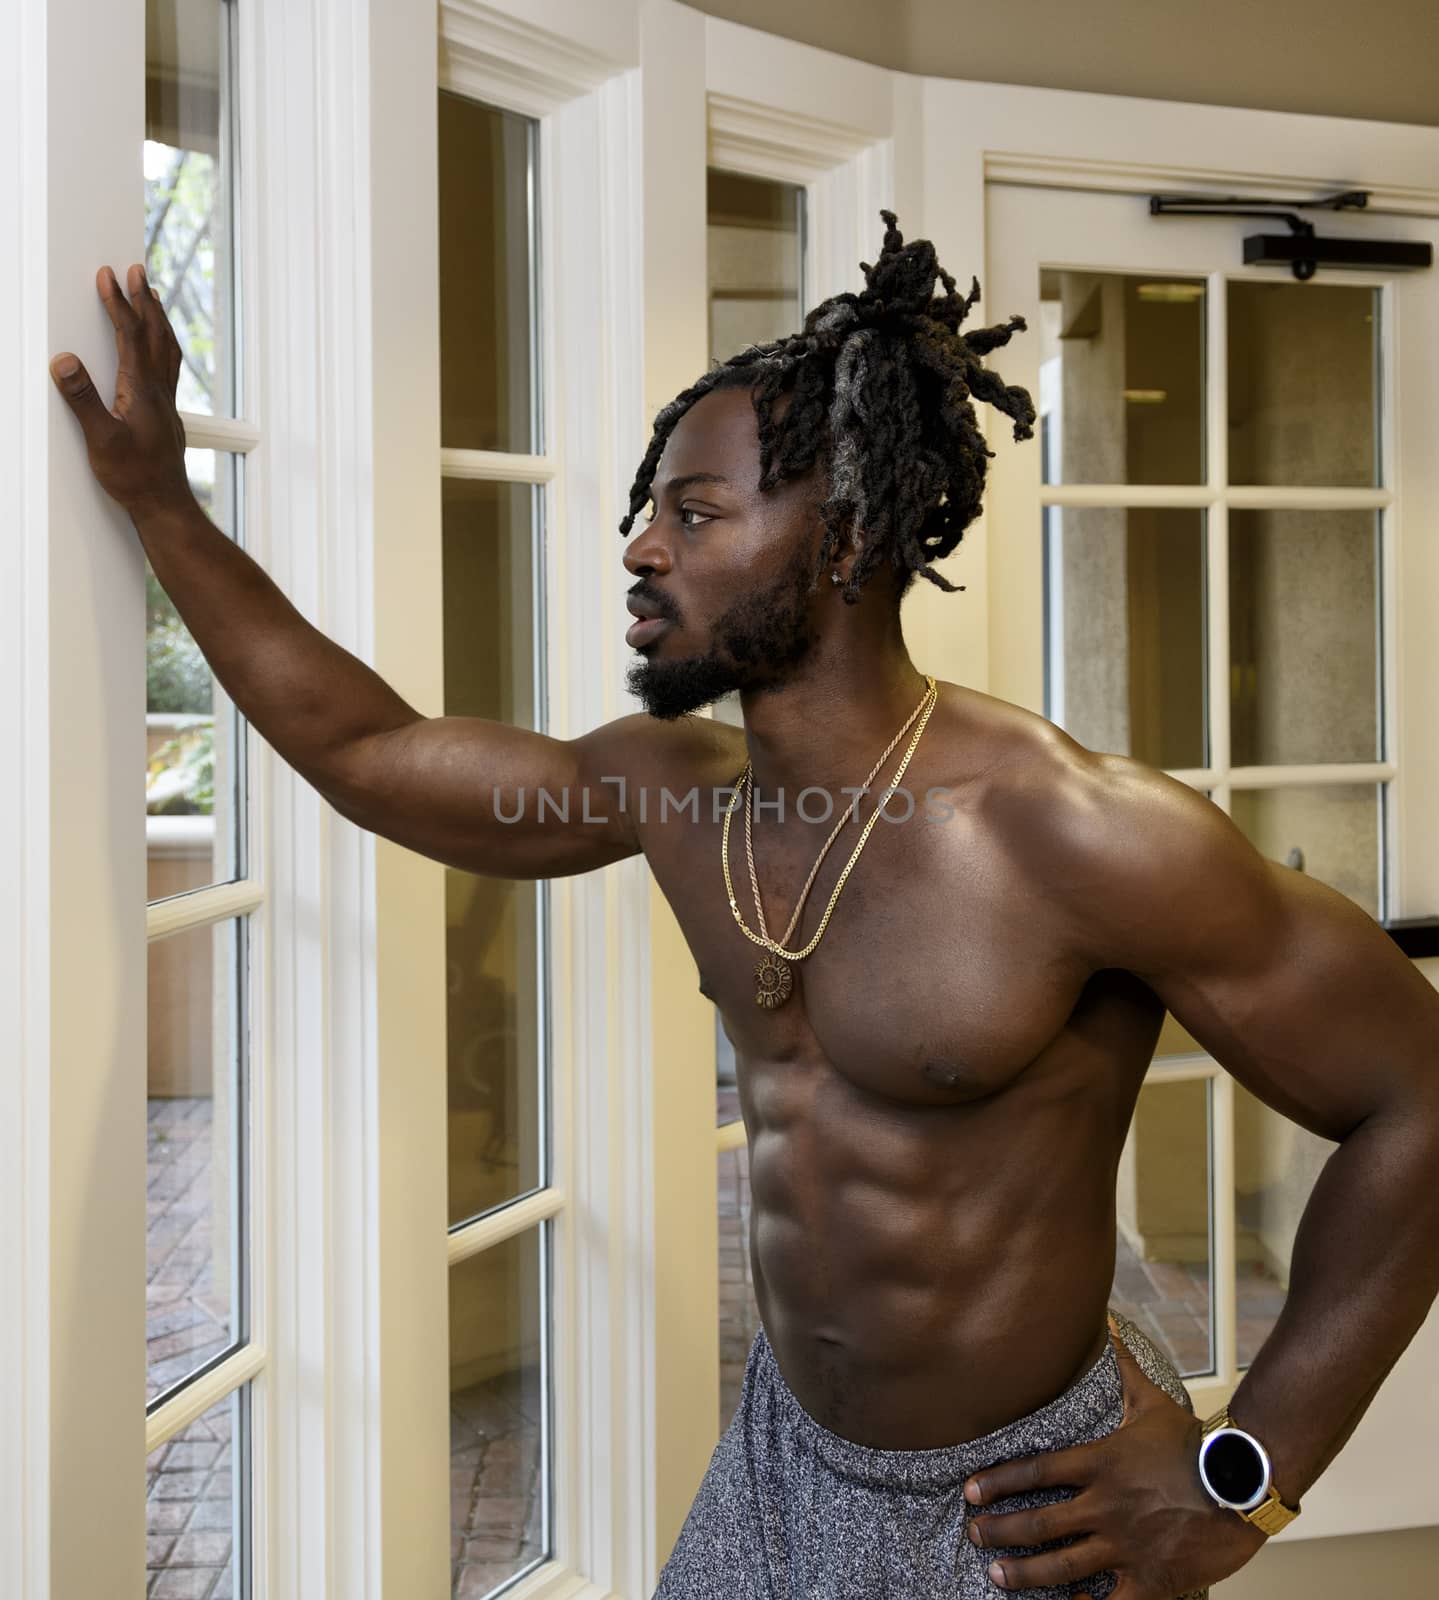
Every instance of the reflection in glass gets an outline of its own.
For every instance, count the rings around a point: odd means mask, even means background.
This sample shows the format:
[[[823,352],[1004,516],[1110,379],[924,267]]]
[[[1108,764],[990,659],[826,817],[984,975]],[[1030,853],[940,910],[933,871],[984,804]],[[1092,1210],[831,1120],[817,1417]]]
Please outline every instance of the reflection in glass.
[[[1041,272],[1041,383],[1040,412],[1045,483],[1197,484],[1204,481],[1204,368],[1205,286],[1203,281],[1046,269]]]
[[[144,191],[146,269],[180,343],[184,358],[177,389],[179,409],[210,415],[235,416],[239,402],[235,353],[232,150],[230,130],[231,28],[235,7],[222,0],[149,0],[146,6]]]
[[[241,1004],[246,944],[243,918],[178,933],[149,944],[147,1003],[147,1401],[169,1391],[245,1337],[245,1254],[243,1247],[246,1077],[243,1058],[244,1022]]]
[[[145,799],[148,879],[147,897],[151,902],[242,876],[245,870],[242,813],[244,739],[242,721],[147,562],[146,674],[147,678]],[[203,510],[231,538],[239,524],[240,459],[208,450],[186,450],[189,484]]]
[[[1271,1110],[1236,1082],[1233,1087],[1236,1191],[1237,1312],[1237,1364],[1247,1366],[1274,1325],[1287,1294],[1293,1245],[1300,1217],[1324,1163],[1337,1145]]]
[[[542,1184],[544,1108],[542,1102],[545,1018],[543,953],[547,890],[543,881],[488,878],[451,869],[446,872],[450,1223],[456,1225]],[[539,491],[526,485],[446,479],[442,489],[445,709],[447,716],[480,717],[531,730],[543,727],[538,625],[540,591]]]
[[[1231,791],[1231,814],[1236,824],[1263,855],[1312,875],[1350,898],[1377,920],[1381,917],[1381,816],[1383,784],[1323,784]]]
[[[538,124],[533,120],[441,89],[438,110],[441,427],[442,445],[451,448],[537,453],[541,452],[537,347],[535,172]]]
[[[1199,510],[1046,507],[1044,512],[1045,588],[1048,611],[1047,715],[1087,748],[1130,755],[1157,768],[1191,768],[1205,765],[1205,546],[1203,513]]]
[[[723,1434],[737,1410],[747,1358],[760,1323],[754,1292],[750,1253],[751,1201],[747,1147],[743,1144],[718,1155],[719,1320],[720,1393],[719,1432]],[[726,1105],[721,1091],[720,1123],[739,1117],[738,1097]]]
[[[1232,763],[1236,765],[1370,761],[1382,759],[1378,689],[1379,518],[1373,511],[1313,510],[1235,510],[1230,513],[1229,595],[1230,611]]]
[[[148,1456],[146,1465],[147,1593],[154,1597],[199,1597],[203,1600],[248,1600],[251,1590],[249,1386],[228,1395]]]
[[[1359,286],[1285,281],[1233,281],[1228,284],[1228,420],[1230,481],[1239,485],[1373,486],[1379,480],[1378,347],[1379,290]]]
[[[707,262],[710,359],[721,362],[753,344],[767,343],[790,335],[802,328],[805,310],[803,301],[806,193],[803,186],[709,168],[707,172]],[[732,691],[713,703],[712,717],[741,727],[740,696]],[[717,1023],[717,1047],[723,1056],[728,1045]]]
[[[802,325],[803,243],[805,192],[802,186],[710,168],[707,173],[707,236],[711,358],[722,361],[753,344],[770,342],[797,332]]]
[[[542,1562],[552,1553],[552,1423],[549,1342],[549,1223],[543,1223],[455,1265],[450,1272],[451,1481],[452,1505],[452,1595],[476,1600]]]
[[[1120,1159],[1116,1193],[1117,1246],[1115,1278],[1109,1301],[1168,1353],[1183,1377],[1213,1372],[1210,1162],[1211,1082],[1208,1078],[1176,1082],[1147,1080],[1141,1089]]]
[[[721,1126],[740,1117],[737,1084],[737,1058],[734,1046],[725,1030],[721,1011],[715,1006],[715,1019],[717,1096],[717,1125]]]

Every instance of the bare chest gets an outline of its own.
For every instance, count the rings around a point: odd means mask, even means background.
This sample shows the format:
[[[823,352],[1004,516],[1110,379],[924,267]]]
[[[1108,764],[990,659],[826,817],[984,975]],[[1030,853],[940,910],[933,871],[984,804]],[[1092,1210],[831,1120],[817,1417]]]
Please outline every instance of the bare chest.
[[[861,824],[847,824],[816,874],[788,948],[804,949],[830,909],[824,932],[809,957],[790,964],[793,992],[778,1008],[759,1005],[756,969],[766,952],[740,929],[727,901],[719,827],[708,819],[671,831],[649,857],[695,957],[700,990],[714,1001],[739,1059],[753,1068],[803,1063],[838,1075],[850,1085],[902,1106],[952,1106],[993,1095],[1017,1078],[1062,1033],[1091,976],[1069,951],[1063,915],[1032,883],[985,821],[982,806],[957,806],[951,815],[878,822],[835,898],[834,889],[859,837]],[[784,931],[826,834],[755,826],[755,870],[771,937]],[[758,931],[754,892],[739,823],[731,827],[729,870],[739,910],[750,930]]]

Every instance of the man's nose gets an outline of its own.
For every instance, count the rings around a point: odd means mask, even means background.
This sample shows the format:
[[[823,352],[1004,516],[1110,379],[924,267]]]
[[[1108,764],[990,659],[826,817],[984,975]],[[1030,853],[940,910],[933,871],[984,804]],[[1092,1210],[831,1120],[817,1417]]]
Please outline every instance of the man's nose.
[[[622,557],[623,563],[628,572],[636,576],[668,572],[671,567],[671,558],[666,542],[654,525],[645,525],[639,533],[632,535],[626,544]]]

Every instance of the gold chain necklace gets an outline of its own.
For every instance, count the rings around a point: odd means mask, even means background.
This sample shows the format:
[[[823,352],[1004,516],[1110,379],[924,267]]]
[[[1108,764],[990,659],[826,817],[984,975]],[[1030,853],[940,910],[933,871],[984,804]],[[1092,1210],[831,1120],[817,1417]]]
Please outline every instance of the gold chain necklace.
[[[748,762],[737,783],[740,792],[726,809],[722,835],[722,865],[729,906],[742,934],[767,952],[755,969],[757,1004],[770,1010],[783,1004],[793,990],[793,976],[789,963],[805,959],[819,943],[845,883],[879,817],[883,801],[868,820],[849,859],[838,878],[815,935],[802,950],[792,951],[783,946],[797,925],[804,901],[822,860],[848,817],[848,812],[832,832],[809,875],[783,939],[777,942],[768,936],[753,858],[750,809],[748,801],[752,779],[752,763]],[[761,932],[757,934],[746,925],[737,903],[729,867],[728,844],[730,823],[735,805],[742,798],[746,805],[746,841],[751,879]],[[866,779],[865,789],[882,762],[917,716],[920,723],[887,789],[894,793],[913,755],[938,696],[934,677],[926,675],[926,693]]]
[[[752,764],[748,763],[739,781],[744,787],[746,852],[752,892],[754,896],[760,932],[766,945],[771,942],[758,884],[753,852],[752,822],[753,810],[749,803],[753,788]],[[853,817],[853,809],[846,808],[821,850],[801,890],[788,927],[775,943],[776,949],[786,945],[797,927],[807,895],[826,855],[845,825]],[[928,690],[872,767],[860,787],[859,794],[867,793],[881,766],[923,710],[930,695]]]

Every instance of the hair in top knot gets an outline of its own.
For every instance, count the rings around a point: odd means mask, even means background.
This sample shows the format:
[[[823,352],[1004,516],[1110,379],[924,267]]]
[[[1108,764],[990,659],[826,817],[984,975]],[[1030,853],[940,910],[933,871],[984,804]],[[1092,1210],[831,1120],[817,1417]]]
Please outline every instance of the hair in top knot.
[[[1036,410],[1026,389],[1007,385],[981,359],[1027,326],[1021,317],[961,333],[960,328],[981,294],[977,279],[963,296],[926,238],[905,244],[892,211],[882,210],[886,231],[876,264],[861,263],[866,286],[860,293],[839,293],[814,307],[800,332],[775,342],[752,346],[712,368],[657,413],[651,441],[638,470],[620,531],[626,535],[650,498],[653,476],[669,435],[680,417],[703,395],[718,388],[750,386],[758,425],[761,491],[821,464],[828,476],[828,496],[819,508],[825,530],[810,588],[852,538],[861,548],[841,593],[852,605],[881,559],[892,566],[901,597],[917,574],[949,593],[965,587],[948,582],[932,565],[955,549],[980,508],[988,457],[972,401],[978,397],[1012,420],[1015,440],[1032,437]],[[780,422],[773,419],[775,401],[785,393],[792,399]]]

